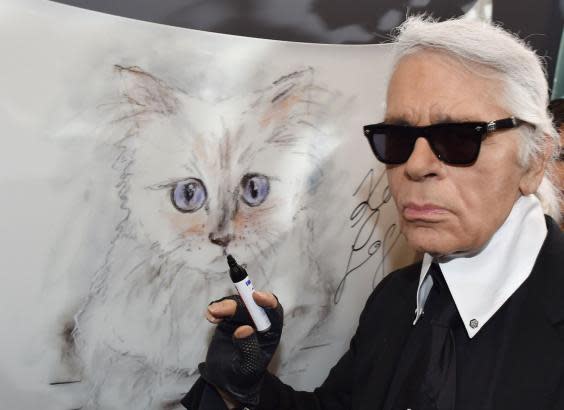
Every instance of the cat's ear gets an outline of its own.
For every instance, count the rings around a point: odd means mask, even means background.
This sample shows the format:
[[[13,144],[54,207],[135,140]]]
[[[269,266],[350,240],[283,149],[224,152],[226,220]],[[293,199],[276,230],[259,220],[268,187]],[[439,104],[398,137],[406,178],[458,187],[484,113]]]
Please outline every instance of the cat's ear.
[[[155,113],[165,115],[170,115],[176,113],[179,105],[179,101],[176,95],[177,91],[163,82],[163,81],[136,66],[124,67],[126,66],[115,65],[114,67],[120,76],[122,81],[122,88],[121,93],[125,99],[124,103],[130,105],[137,113]]]
[[[260,99],[260,105],[264,109],[261,116],[261,122],[263,126],[267,125],[278,120],[286,120],[294,112],[307,110],[307,105],[316,99],[311,95],[317,91],[313,84],[313,68],[309,67],[304,69],[293,72],[283,76],[274,81],[271,86],[263,94]]]

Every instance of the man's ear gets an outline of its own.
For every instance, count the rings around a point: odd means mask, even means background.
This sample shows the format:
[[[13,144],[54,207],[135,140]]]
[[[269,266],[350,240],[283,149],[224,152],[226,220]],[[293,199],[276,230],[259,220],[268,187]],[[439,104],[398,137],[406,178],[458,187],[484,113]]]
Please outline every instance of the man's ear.
[[[129,105],[133,109],[136,114],[151,113],[166,115],[174,114],[177,110],[180,102],[176,96],[176,91],[159,79],[136,66],[131,66],[127,67],[115,64],[114,68],[120,75],[122,82],[121,94],[125,97],[124,103]]]
[[[553,144],[549,143],[544,143],[544,150],[536,157],[531,159],[527,170],[521,178],[519,186],[522,195],[528,195],[536,193],[540,185],[545,174],[545,170],[548,160],[551,156],[553,151]],[[545,141],[551,141],[550,136],[544,135]]]

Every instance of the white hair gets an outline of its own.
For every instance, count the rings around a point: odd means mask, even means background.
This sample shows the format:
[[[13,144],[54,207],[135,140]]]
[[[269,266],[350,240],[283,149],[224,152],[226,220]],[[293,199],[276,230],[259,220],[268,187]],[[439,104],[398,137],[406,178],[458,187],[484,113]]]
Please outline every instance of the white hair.
[[[521,126],[520,160],[521,166],[528,167],[532,159],[543,158],[547,149],[553,154],[548,158],[543,179],[535,195],[541,200],[545,213],[560,221],[559,200],[560,193],[551,181],[552,170],[554,166],[559,139],[548,110],[549,98],[548,84],[543,63],[537,54],[522,40],[501,28],[490,23],[465,19],[453,19],[441,22],[437,22],[427,16],[411,16],[397,30],[394,40],[396,65],[403,56],[422,50],[430,50],[443,52],[450,57],[463,63],[465,67],[471,66],[485,68],[490,76],[498,77],[502,85],[501,105],[514,116],[531,124],[535,127]]]

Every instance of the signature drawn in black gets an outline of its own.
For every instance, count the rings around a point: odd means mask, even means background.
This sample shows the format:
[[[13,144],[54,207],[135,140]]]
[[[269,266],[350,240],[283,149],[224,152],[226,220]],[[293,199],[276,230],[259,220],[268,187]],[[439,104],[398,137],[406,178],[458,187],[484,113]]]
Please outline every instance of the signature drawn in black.
[[[344,275],[337,288],[334,295],[334,304],[338,304],[344,290],[346,281],[349,275],[360,268],[381,251],[381,258],[375,269],[372,284],[375,288],[377,278],[384,275],[384,269],[386,257],[393,248],[400,236],[400,230],[395,222],[391,223],[384,232],[383,238],[374,237],[378,225],[383,207],[391,201],[391,194],[388,184],[383,188],[379,200],[375,199],[377,190],[385,181],[385,170],[378,175],[375,175],[374,169],[370,169],[354,192],[353,197],[357,196],[364,187],[368,186],[367,195],[353,210],[350,216],[351,228],[358,229],[350,251]]]

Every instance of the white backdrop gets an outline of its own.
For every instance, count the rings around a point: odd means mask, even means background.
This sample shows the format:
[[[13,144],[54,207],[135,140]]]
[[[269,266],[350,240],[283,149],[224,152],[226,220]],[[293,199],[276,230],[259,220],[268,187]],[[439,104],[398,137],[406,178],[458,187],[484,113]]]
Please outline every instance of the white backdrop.
[[[345,349],[367,296],[385,274],[414,260],[397,229],[383,167],[376,162],[362,134],[362,125],[381,121],[391,50],[388,46],[337,46],[291,43],[220,35],[129,20],[42,1],[3,0],[0,4],[0,240],[2,255],[0,259],[0,407],[8,409],[152,409],[171,408],[195,380],[197,363],[203,359],[212,327],[202,317],[207,303],[233,291],[226,273],[225,253],[231,253],[246,266],[257,287],[275,291],[286,310],[283,341],[272,370],[295,387],[308,389],[318,385]]]

